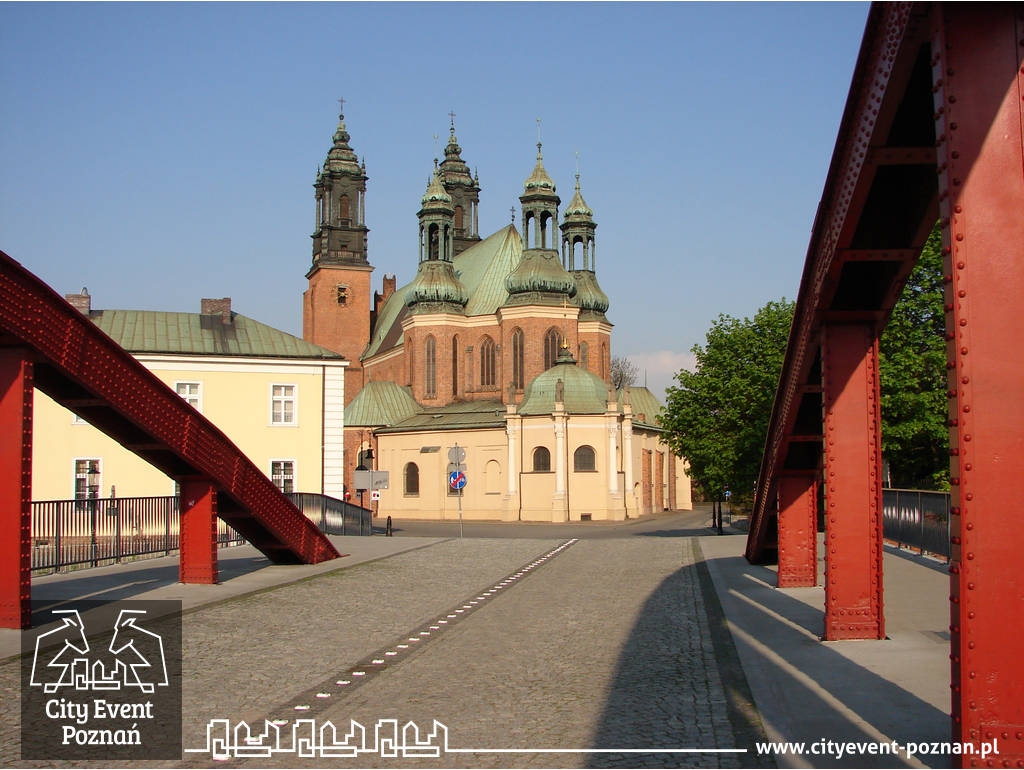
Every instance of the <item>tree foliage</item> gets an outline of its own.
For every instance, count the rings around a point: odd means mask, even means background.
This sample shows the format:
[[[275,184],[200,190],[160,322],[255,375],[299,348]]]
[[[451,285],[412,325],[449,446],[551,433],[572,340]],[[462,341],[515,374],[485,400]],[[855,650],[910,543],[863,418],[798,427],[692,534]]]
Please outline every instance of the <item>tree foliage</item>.
[[[616,389],[620,389],[626,386],[635,384],[637,378],[639,374],[639,367],[626,357],[612,357],[610,364],[611,385]]]
[[[731,489],[737,498],[745,498],[751,493],[758,475],[773,403],[793,316],[794,303],[783,299],[760,308],[753,319],[738,319],[721,314],[706,335],[706,344],[690,349],[696,358],[696,371],[682,370],[675,375],[678,386],[669,386],[663,420],[670,448],[689,462],[691,474],[711,499],[721,499],[725,489]]]
[[[880,339],[880,377],[883,455],[889,465],[889,483],[897,487],[948,488],[949,468],[949,443],[947,421],[945,319],[943,303],[941,232],[937,226],[931,234]]]

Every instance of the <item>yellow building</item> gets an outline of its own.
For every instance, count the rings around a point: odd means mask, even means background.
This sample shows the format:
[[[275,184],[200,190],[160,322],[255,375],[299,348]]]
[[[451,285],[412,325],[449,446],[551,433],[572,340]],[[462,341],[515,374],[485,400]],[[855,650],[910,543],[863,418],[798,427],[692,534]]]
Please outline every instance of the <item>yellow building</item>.
[[[231,311],[230,299],[203,300],[200,314],[123,310],[92,310],[90,296],[84,292],[67,298],[98,326],[222,430],[283,491],[315,492],[343,498],[343,432],[344,374],[347,363],[340,355]],[[95,497],[165,496],[175,494],[174,481],[37,390],[34,409],[33,496],[36,501]]]

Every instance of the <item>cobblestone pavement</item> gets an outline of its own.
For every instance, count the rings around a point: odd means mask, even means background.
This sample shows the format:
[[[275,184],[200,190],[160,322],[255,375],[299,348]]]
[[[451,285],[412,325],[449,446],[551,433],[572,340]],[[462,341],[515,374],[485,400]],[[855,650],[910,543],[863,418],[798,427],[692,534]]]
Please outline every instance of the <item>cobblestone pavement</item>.
[[[304,759],[291,752],[268,759],[214,760],[208,752],[186,753],[181,763],[150,763],[155,766],[314,767],[740,767],[759,761],[754,753],[631,753],[635,750],[751,748],[763,733],[696,541],[688,537],[634,537],[617,539],[478,539],[452,540],[187,613],[183,618],[184,682],[183,747],[204,748],[208,721],[283,719],[282,734],[290,736],[293,720],[303,718],[347,728],[353,719],[371,731],[379,719],[392,719],[429,729],[436,719],[447,727],[449,752],[436,759],[388,758],[366,753],[351,759]],[[1,664],[0,767],[18,763],[17,664]],[[503,753],[496,750],[557,749],[564,753]]]

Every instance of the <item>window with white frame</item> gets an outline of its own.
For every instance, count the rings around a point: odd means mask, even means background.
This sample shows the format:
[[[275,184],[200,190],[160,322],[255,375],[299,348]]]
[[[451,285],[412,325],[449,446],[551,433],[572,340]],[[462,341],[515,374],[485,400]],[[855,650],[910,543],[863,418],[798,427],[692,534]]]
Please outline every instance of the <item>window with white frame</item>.
[[[271,400],[271,424],[276,425],[295,425],[297,421],[296,417],[297,413],[297,389],[295,385],[272,385]]]
[[[100,459],[96,458],[75,459],[74,484],[74,499],[79,500],[94,499],[98,498],[101,482]]]
[[[271,462],[271,479],[281,492],[286,493],[291,493],[295,491],[294,481],[295,477],[295,460],[275,460]]]
[[[201,410],[201,383],[192,381],[179,381],[175,383],[175,389],[178,395],[182,397],[189,405],[198,410]]]

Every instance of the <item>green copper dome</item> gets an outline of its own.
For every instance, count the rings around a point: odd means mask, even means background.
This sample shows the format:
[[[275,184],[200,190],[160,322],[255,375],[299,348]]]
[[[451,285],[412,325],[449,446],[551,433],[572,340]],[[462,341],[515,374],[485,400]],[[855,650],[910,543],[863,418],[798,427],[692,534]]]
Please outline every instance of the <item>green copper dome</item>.
[[[607,410],[609,394],[609,386],[604,380],[577,365],[568,351],[564,351],[555,365],[533,379],[526,387],[518,413],[524,415],[545,415],[554,412],[560,382],[565,412],[572,414],[604,414]]]
[[[339,122],[333,137],[333,145],[329,152],[323,170],[331,172],[343,172],[358,176],[362,171],[355,153],[349,145],[350,135],[347,131],[343,114],[339,114]]]
[[[524,184],[524,189],[526,193],[549,193],[554,194],[556,191],[555,184],[544,168],[541,150],[541,144],[539,141],[537,145],[538,150],[536,160],[536,164],[531,174],[526,180]]]
[[[601,314],[605,313],[610,305],[608,297],[599,286],[594,272],[587,270],[578,270],[572,272],[576,285],[575,303],[581,310]]]
[[[507,276],[505,284],[512,304],[526,304],[536,301],[540,304],[551,304],[544,299],[560,303],[563,296],[572,297],[576,292],[576,284],[572,277],[563,267],[555,250],[544,250],[532,249],[526,251],[515,270]]]
[[[579,181],[579,175],[577,174],[574,194],[564,213],[564,221],[567,222],[592,220],[593,212],[586,203],[583,198],[581,193]]]
[[[453,211],[452,198],[445,189],[436,167],[435,171],[421,200],[422,211],[442,211],[451,214]]]
[[[469,298],[465,289],[456,276],[451,262],[440,260],[425,260],[419,264],[416,276],[405,291],[405,302],[412,312],[451,312],[462,313]]]

